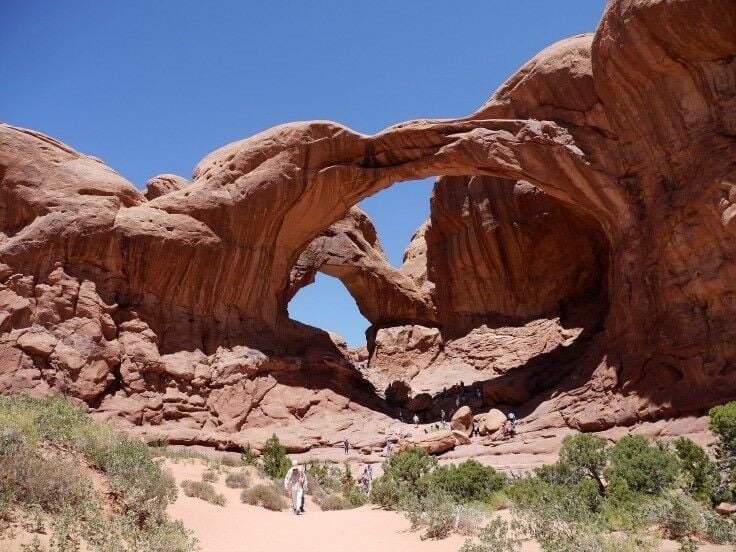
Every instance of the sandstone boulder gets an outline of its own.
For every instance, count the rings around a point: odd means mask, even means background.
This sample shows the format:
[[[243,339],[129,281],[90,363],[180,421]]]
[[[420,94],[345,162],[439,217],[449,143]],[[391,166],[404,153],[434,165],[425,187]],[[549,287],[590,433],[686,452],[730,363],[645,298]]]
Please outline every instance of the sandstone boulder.
[[[467,406],[462,406],[454,413],[451,419],[450,425],[453,430],[461,432],[467,435],[470,435],[473,425],[473,415],[471,409]]]
[[[462,439],[463,435],[457,438],[452,430],[442,430],[428,433],[428,434],[413,438],[399,443],[397,450],[400,452],[408,450],[414,447],[418,447],[423,449],[430,454],[441,454],[455,448],[458,443],[458,438]]]
[[[17,343],[18,347],[29,354],[47,357],[52,353],[56,345],[57,340],[54,336],[50,334],[44,329],[40,328],[33,328],[23,334],[18,338]]]
[[[481,435],[491,435],[500,429],[506,421],[506,415],[498,409],[491,409],[488,413],[484,414],[479,417],[477,422],[479,431]]]

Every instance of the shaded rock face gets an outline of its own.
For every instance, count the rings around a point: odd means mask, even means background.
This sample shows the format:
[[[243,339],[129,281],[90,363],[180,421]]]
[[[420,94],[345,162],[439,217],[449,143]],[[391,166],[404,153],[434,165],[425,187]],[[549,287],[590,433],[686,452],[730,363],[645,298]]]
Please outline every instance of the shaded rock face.
[[[425,235],[427,243],[427,277],[433,284],[433,297],[445,334],[462,335],[489,317],[525,321],[546,317],[563,309],[567,303],[585,298],[606,302],[600,291],[605,281],[606,248],[594,222],[582,220],[558,201],[525,182],[511,182],[489,177],[445,177],[438,180],[431,202],[431,222]]]
[[[436,341],[417,340],[430,356],[412,378],[433,378],[447,370],[475,370],[484,402],[528,402],[527,417],[589,430],[696,411],[736,396],[735,298],[736,206],[736,7],[731,0],[615,0],[609,3],[595,35],[578,36],[547,48],[518,71],[475,114],[456,120],[406,122],[369,137],[328,121],[283,125],[212,152],[196,166],[191,183],[168,174],[152,180],[144,195],[102,163],[36,132],[1,125],[0,135],[0,391],[42,394],[61,390],[153,436],[174,435],[176,440],[227,443],[230,438],[257,440],[275,424],[292,431],[294,439],[322,445],[343,434],[385,431],[391,419],[368,379],[382,373],[391,382],[404,344],[410,361],[416,326],[437,334]],[[371,322],[369,375],[356,370],[344,345],[326,333],[288,320],[287,301],[318,269],[342,278]],[[369,221],[351,206],[394,183],[438,175],[430,221],[417,232],[400,270],[390,269]],[[382,350],[391,363],[376,364]]]

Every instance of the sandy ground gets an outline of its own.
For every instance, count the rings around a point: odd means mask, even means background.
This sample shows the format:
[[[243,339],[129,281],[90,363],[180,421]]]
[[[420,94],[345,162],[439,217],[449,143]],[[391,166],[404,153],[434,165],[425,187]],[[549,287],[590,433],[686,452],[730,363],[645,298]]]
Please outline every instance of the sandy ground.
[[[304,515],[298,516],[285,512],[272,512],[259,507],[242,504],[239,499],[240,490],[227,488],[222,477],[212,485],[226,497],[229,503],[223,508],[195,498],[186,497],[182,492],[169,510],[173,518],[182,520],[185,526],[194,532],[200,543],[202,552],[276,552],[287,551],[310,552],[373,552],[378,551],[457,552],[465,541],[465,537],[455,536],[441,541],[421,540],[419,532],[410,531],[410,524],[402,515],[367,506],[352,510],[324,512],[307,496]],[[178,483],[185,479],[200,479],[202,468],[199,463],[167,462]]]
[[[169,509],[171,516],[182,521],[187,528],[193,531],[199,541],[202,552],[278,552],[287,551],[312,552],[458,552],[468,537],[455,535],[443,540],[422,540],[419,532],[411,531],[409,522],[403,515],[379,509],[369,505],[354,510],[324,512],[307,496],[305,515],[297,516],[289,512],[272,512],[259,507],[242,504],[239,499],[240,490],[226,488],[223,473],[213,486],[226,497],[228,502],[224,507],[213,505],[196,498],[187,497],[181,491],[177,500]],[[176,463],[166,460],[166,466],[170,468],[178,483],[186,479],[200,480],[204,467],[200,462],[181,461]],[[723,552],[735,550],[729,546],[706,545],[699,548],[700,552]],[[663,541],[660,552],[675,552],[679,548],[677,542]],[[525,542],[521,552],[542,552],[537,542]],[[502,516],[507,517],[509,512],[501,512]]]

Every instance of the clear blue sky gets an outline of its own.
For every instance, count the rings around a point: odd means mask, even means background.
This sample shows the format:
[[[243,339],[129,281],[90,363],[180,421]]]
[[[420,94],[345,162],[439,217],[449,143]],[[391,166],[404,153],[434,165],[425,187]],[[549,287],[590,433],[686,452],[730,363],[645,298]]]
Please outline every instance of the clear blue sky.
[[[606,0],[570,0],[547,2],[541,0],[487,1],[380,0],[367,2],[290,0],[197,2],[180,0],[68,1],[0,0],[0,121],[33,128],[60,139],[80,151],[100,157],[141,189],[153,175],[169,172],[189,177],[195,164],[211,150],[274,125],[294,120],[331,119],[368,134],[407,119],[457,117],[475,110],[512,73],[542,48],[560,39],[595,29]],[[360,204],[373,219],[392,264],[398,265],[410,235],[427,216],[431,181],[394,186]],[[354,346],[363,342],[367,324],[340,282],[321,275],[315,284],[302,290],[288,307],[293,318],[340,333]]]

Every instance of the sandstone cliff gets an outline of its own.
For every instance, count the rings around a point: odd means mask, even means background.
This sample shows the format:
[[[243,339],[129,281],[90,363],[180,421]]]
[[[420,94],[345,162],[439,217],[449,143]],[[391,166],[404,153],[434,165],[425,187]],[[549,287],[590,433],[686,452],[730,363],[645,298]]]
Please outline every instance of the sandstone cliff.
[[[736,234],[736,7],[732,0],[612,0],[595,34],[575,37],[547,48],[518,71],[475,113],[459,120],[412,120],[369,137],[328,121],[283,125],[214,151],[195,167],[192,181],[166,174],[150,181],[145,196],[104,164],[39,133],[2,125],[0,134],[0,392],[64,392],[155,437],[204,442],[252,439],[278,425],[293,432],[295,443],[325,444],[342,432],[388,432],[394,414],[376,392],[391,378],[406,379],[446,400],[439,387],[467,372],[481,391],[480,403],[522,403],[529,423],[593,429],[691,413],[736,396],[735,268]],[[362,374],[337,338],[287,319],[287,301],[318,269],[342,278],[371,322],[369,370]],[[388,267],[368,220],[350,206],[396,182],[438,175],[430,221],[417,233],[400,271]]]

